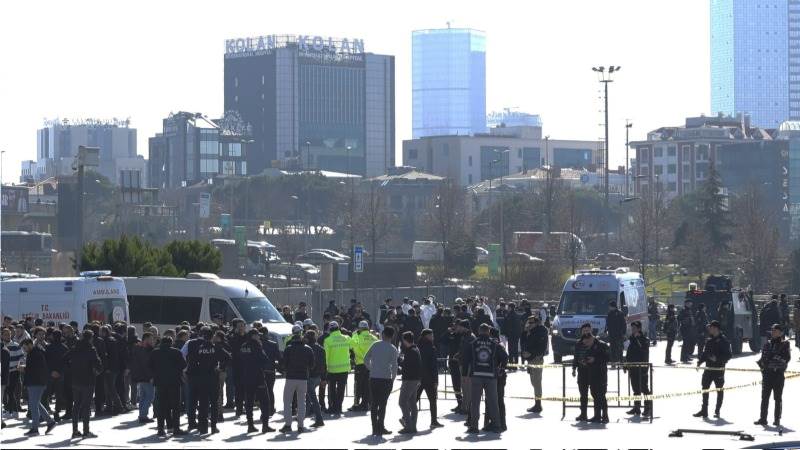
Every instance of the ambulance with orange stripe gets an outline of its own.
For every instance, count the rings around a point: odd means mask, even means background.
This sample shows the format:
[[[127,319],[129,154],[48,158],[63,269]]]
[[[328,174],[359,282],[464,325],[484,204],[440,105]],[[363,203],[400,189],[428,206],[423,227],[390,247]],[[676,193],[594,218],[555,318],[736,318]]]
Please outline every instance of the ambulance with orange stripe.
[[[647,302],[644,277],[640,273],[630,272],[626,267],[608,270],[594,269],[580,271],[568,279],[564,286],[556,315],[551,328],[551,346],[556,364],[561,362],[563,356],[573,354],[575,344],[580,332],[581,325],[587,322],[591,324],[595,335],[602,336],[605,332],[609,301],[614,300],[624,314],[630,332],[630,323],[639,320],[642,324],[643,332],[646,336],[649,327]]]

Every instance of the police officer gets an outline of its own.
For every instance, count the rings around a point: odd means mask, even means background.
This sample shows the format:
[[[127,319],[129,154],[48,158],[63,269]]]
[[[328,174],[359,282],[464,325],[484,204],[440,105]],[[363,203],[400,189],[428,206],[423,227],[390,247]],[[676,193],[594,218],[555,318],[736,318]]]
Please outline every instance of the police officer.
[[[355,370],[355,389],[354,402],[353,406],[348,409],[351,411],[368,411],[370,403],[369,392],[369,372],[364,363],[364,356],[372,345],[377,341],[376,337],[370,333],[369,324],[365,319],[359,322],[357,331],[350,340],[350,347],[354,354]]]
[[[610,362],[618,362],[622,361],[623,347],[627,325],[624,313],[617,308],[616,302],[612,300],[608,305],[609,309],[606,320],[606,328],[611,346],[610,357]]]
[[[791,357],[789,341],[784,340],[784,330],[783,325],[775,323],[771,329],[771,339],[764,344],[758,364],[762,371],[762,390],[760,419],[753,424],[766,426],[770,394],[774,394],[775,405],[773,426],[780,426],[782,406],[782,394],[785,380],[784,373]]]
[[[462,367],[468,375],[471,383],[469,425],[467,432],[473,434],[478,432],[478,421],[480,414],[481,395],[484,394],[486,399],[486,411],[489,417],[490,424],[483,430],[496,433],[502,432],[498,401],[497,375],[499,366],[507,361],[507,355],[502,347],[492,338],[490,333],[491,327],[484,323],[479,326],[479,335],[474,339],[470,341],[462,356],[463,360]]]
[[[678,328],[678,324],[675,311],[675,304],[668,304],[667,311],[663,326],[663,330],[667,341],[665,357],[665,364],[673,364],[674,362],[671,357],[672,353],[672,348],[677,335]]]
[[[231,403],[231,393],[235,398],[235,416],[237,418],[243,414],[243,406],[245,398],[245,393],[243,381],[244,379],[244,370],[242,366],[242,358],[240,354],[240,350],[242,346],[248,339],[246,332],[246,325],[243,320],[237,318],[230,322],[233,328],[231,335],[227,338],[232,351],[232,368],[231,375],[226,380],[229,387],[233,385],[233,389],[227,389],[228,398],[226,402]]]
[[[547,352],[548,342],[548,332],[546,327],[542,323],[540,317],[535,314],[527,318],[521,341],[523,362],[533,365],[542,365]],[[542,368],[529,368],[528,370],[536,399],[533,407],[530,408],[526,411],[537,414],[542,412],[541,398],[543,393],[542,388]]]
[[[276,370],[279,366],[282,358],[279,348],[278,343],[270,338],[269,332],[266,326],[261,329],[262,336],[261,341],[264,352],[267,358],[264,369],[264,373],[266,385],[266,393],[268,397],[268,416],[270,417],[276,413],[275,404],[274,388],[276,377]]]
[[[274,431],[268,424],[269,410],[269,403],[264,375],[264,369],[267,364],[267,358],[262,348],[260,335],[257,329],[252,329],[247,332],[247,339],[238,350],[241,360],[242,381],[244,392],[245,413],[247,418],[248,433],[258,432],[254,425],[253,414],[254,402],[258,399],[261,412],[262,433]]]
[[[631,325],[631,333],[625,361],[637,366],[627,367],[626,369],[629,375],[630,382],[634,395],[650,395],[649,382],[649,369],[645,366],[649,361],[649,339],[642,334],[642,326],[640,321],[634,321]],[[641,410],[641,400],[636,400],[632,409],[626,412],[630,415],[650,417],[652,406],[652,400],[645,400],[644,405],[644,411]]]
[[[720,323],[721,329],[723,334],[727,336],[731,333],[733,329],[734,319],[733,311],[731,309],[731,305],[730,301],[722,301],[718,307],[717,315],[717,319]]]
[[[706,341],[704,351],[699,357],[697,364],[699,368],[704,362],[707,366],[702,375],[701,384],[703,390],[709,389],[713,381],[716,388],[721,389],[724,385],[724,370],[725,366],[732,355],[731,346],[726,337],[722,334],[719,322],[715,320],[708,325],[708,329],[709,339]],[[709,393],[705,391],[702,395],[702,409],[692,416],[706,418],[708,415],[708,403]],[[720,411],[724,397],[724,391],[717,390],[716,405],[714,417],[719,419]]]
[[[460,329],[463,334],[461,341],[461,347],[459,351],[458,357],[460,364],[461,381],[463,401],[463,406],[466,416],[465,424],[471,423],[472,401],[471,392],[472,394],[472,385],[470,372],[466,360],[472,352],[473,343],[476,338],[472,331],[470,320],[465,318],[459,321]]]
[[[211,412],[211,434],[218,433],[217,425],[218,409],[218,374],[224,370],[230,359],[230,355],[220,346],[215,346],[212,340],[212,331],[208,326],[200,329],[200,338],[188,342],[187,363],[187,375],[194,402],[199,402],[198,411],[198,429],[201,434],[207,434],[209,425],[209,404]]]
[[[165,424],[172,427],[174,436],[186,435],[186,431],[180,430],[180,397],[183,371],[186,367],[186,363],[179,350],[172,347],[173,341],[170,336],[166,336],[161,339],[158,348],[151,353],[149,368],[154,376],[154,384],[156,389],[157,417],[158,436],[165,436]]]
[[[658,337],[657,334],[658,329],[658,325],[660,321],[660,316],[658,306],[654,298],[650,297],[648,305],[648,320],[649,318],[648,336],[653,346],[657,344]]]
[[[448,353],[448,371],[451,377],[452,386],[455,393],[457,404],[451,411],[457,414],[465,414],[468,407],[463,404],[462,388],[461,383],[461,375],[459,359],[460,355],[461,343],[463,336],[463,332],[461,331],[460,320],[456,320],[448,329],[448,333],[446,338]]]
[[[697,306],[697,310],[695,322],[696,328],[696,341],[698,355],[702,354],[707,336],[707,326],[709,322],[709,318],[706,309],[706,305],[700,302]]]
[[[499,426],[502,431],[507,431],[506,418],[505,395],[505,389],[507,382],[507,365],[510,358],[501,343],[500,338],[500,331],[496,328],[491,328],[490,335],[498,345],[500,353],[497,368],[497,388],[498,400]],[[487,430],[491,428],[491,424],[488,419],[488,415],[484,415],[485,420],[484,429]],[[505,320],[509,320],[508,315]]]
[[[609,360],[609,348],[606,343],[596,338],[592,332],[592,327],[590,323],[584,323],[581,327],[581,336],[575,345],[572,376],[575,377],[577,371],[580,396],[580,406],[581,412],[576,421],[590,421],[594,423],[609,423],[608,408],[606,400],[607,382],[607,364]],[[594,415],[591,419],[587,419],[588,393],[591,392],[594,408]]]
[[[680,332],[683,340],[681,350],[681,363],[688,364],[693,353],[695,344],[694,340],[696,335],[696,317],[693,311],[693,301],[690,299],[686,299],[684,303],[684,307],[679,313],[677,318],[680,328]]]

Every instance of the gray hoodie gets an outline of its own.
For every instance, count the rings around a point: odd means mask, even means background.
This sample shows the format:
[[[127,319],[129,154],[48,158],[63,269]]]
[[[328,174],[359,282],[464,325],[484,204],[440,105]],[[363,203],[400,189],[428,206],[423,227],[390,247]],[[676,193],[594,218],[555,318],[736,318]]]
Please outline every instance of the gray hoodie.
[[[370,372],[370,378],[395,380],[398,370],[398,350],[395,346],[388,342],[381,340],[372,345],[364,357],[364,363],[366,367]]]

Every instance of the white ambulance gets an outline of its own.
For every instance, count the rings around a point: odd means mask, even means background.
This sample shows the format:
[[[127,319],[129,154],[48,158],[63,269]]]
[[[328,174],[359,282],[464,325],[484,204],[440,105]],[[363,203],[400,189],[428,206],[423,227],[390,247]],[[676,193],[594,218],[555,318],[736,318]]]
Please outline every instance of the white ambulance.
[[[127,296],[124,281],[120,278],[110,276],[108,270],[95,272],[83,272],[80,277],[58,278],[14,278],[0,281],[2,296],[0,300],[0,313],[18,320],[29,317],[57,323],[76,321],[81,329],[86,323],[93,321],[110,324],[119,321],[128,321],[129,315]]]
[[[591,323],[595,335],[601,335],[605,332],[609,301],[615,301],[621,311],[625,313],[629,331],[629,324],[637,320],[641,322],[645,336],[649,327],[648,320],[648,307],[645,289],[645,281],[641,273],[629,272],[626,267],[610,270],[600,270],[596,269],[581,271],[569,278],[565,284],[555,318],[551,328],[551,343],[555,362],[561,362],[562,356],[573,354],[576,341],[579,336],[581,324]]]

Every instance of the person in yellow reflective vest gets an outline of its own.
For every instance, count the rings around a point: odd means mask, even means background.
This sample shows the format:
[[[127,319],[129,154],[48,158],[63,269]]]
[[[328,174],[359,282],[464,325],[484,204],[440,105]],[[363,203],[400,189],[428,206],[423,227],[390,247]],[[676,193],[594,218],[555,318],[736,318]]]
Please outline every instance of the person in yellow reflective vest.
[[[331,414],[342,415],[342,404],[344,397],[348,374],[351,368],[350,361],[350,345],[351,337],[346,336],[341,333],[338,322],[332,320],[329,324],[330,335],[325,339],[323,344],[326,355],[326,360],[328,375],[328,381],[330,388],[329,411]]]
[[[378,339],[369,331],[369,324],[365,319],[359,322],[357,333],[350,338],[350,346],[355,356],[355,385],[354,404],[348,411],[368,411],[370,403],[369,386],[369,371],[364,364],[364,357],[370,348]]]

